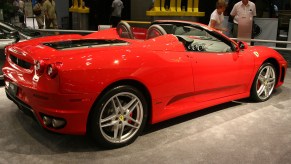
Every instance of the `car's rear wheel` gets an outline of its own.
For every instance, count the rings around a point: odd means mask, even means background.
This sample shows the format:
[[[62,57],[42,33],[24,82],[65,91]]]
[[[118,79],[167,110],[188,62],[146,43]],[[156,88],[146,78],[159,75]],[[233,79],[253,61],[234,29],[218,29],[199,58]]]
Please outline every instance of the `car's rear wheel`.
[[[114,87],[105,93],[98,102],[94,108],[93,111],[90,124],[91,129],[90,129],[94,140],[98,142],[101,146],[109,148],[116,148],[121,147],[127,145],[131,143],[139,136],[143,129],[145,125],[147,118],[147,106],[146,99],[140,91],[135,88],[131,86],[124,85],[122,86]]]
[[[275,67],[270,63],[264,63],[260,68],[257,73],[252,85],[251,92],[251,98],[255,101],[261,102],[269,99],[274,89],[276,82],[276,74]]]

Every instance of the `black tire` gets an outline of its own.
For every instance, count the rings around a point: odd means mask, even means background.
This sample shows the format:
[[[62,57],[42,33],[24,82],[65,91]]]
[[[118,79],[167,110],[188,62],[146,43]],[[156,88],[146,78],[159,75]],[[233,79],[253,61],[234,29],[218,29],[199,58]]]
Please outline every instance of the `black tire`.
[[[252,84],[251,90],[251,94],[250,98],[254,101],[258,102],[262,102],[268,100],[271,96],[276,84],[277,75],[276,74],[276,70],[273,64],[269,63],[264,63],[260,68],[256,74],[255,78]]]
[[[125,146],[131,143],[139,136],[143,129],[146,123],[148,111],[148,106],[145,98],[143,94],[137,89],[131,86],[125,85],[121,85],[113,88],[108,91],[102,96],[94,107],[90,121],[90,131],[94,141],[95,141],[101,146],[107,148],[116,148],[120,147]]]

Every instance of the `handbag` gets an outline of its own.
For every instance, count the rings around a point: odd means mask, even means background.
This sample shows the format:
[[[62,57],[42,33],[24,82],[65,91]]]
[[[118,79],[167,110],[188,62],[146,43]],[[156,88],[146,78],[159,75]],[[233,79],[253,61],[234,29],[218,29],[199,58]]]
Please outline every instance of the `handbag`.
[[[33,10],[33,14],[37,16],[39,16],[40,15],[42,11],[41,10],[39,2],[38,4],[35,5],[37,5]]]
[[[33,10],[34,15],[36,15],[37,16],[41,14],[41,10]]]

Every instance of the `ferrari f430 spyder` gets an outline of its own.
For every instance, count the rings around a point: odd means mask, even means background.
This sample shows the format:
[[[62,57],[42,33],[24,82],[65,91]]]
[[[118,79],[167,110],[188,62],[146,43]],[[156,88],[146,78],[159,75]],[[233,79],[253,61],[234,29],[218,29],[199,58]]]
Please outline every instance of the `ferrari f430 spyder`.
[[[287,67],[287,63],[281,55],[273,49],[262,46],[250,46],[244,42],[237,42],[217,31],[199,23],[185,21],[162,20],[153,22],[149,28],[141,28],[131,27],[127,22],[121,22],[117,27],[100,31],[84,36],[78,34],[51,36],[33,39],[7,46],[5,50],[6,60],[3,70],[6,94],[19,108],[35,117],[42,127],[54,132],[66,134],[90,134],[94,140],[103,146],[113,148],[124,146],[133,142],[142,132],[146,123],[152,124],[222,103],[230,101],[250,97],[253,101],[262,102],[268,100],[275,89],[283,84]]]

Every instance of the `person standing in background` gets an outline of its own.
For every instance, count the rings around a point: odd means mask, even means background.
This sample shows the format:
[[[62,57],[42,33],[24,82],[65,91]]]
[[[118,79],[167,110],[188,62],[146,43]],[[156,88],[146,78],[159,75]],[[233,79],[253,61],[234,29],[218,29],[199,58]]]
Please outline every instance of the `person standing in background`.
[[[122,9],[124,8],[123,3],[121,0],[114,0],[112,3],[112,11],[110,20],[112,27],[116,27],[119,22],[121,21],[121,17]]]
[[[45,0],[38,0],[36,4],[35,4],[33,8],[33,12],[36,17],[36,19],[39,29],[43,29],[44,25],[44,15],[43,4]]]
[[[25,18],[25,4],[23,0],[19,0],[19,8],[18,12],[19,16],[19,22],[21,23],[21,27],[26,27],[25,21],[26,23]]]
[[[216,8],[213,12],[210,17],[210,20],[208,26],[220,31],[223,32],[227,31],[227,29],[221,25],[223,25],[224,18],[224,16],[223,12],[225,11],[227,3],[223,0],[218,0],[216,3]]]
[[[227,4],[226,11],[225,9],[224,15],[227,16],[228,16],[227,28],[228,30],[226,34],[229,37],[233,37],[233,17],[230,15],[231,11],[236,3],[240,1],[241,0],[229,0]]]
[[[45,0],[45,2],[43,4],[43,9],[45,17],[45,23],[46,29],[50,29],[51,27],[52,25],[54,29],[57,29],[58,27],[57,22],[57,18],[55,5],[55,1],[53,0]]]
[[[19,18],[18,14],[19,8],[19,0],[13,0],[13,10],[12,10],[14,14],[14,22],[19,22]]]
[[[246,21],[244,22],[249,22],[250,24],[248,27],[252,28],[253,21],[253,17],[256,16],[256,7],[254,3],[248,0],[241,0],[241,1],[236,3],[233,8],[230,14],[234,19],[232,20],[234,21],[233,28],[233,37],[237,38],[238,36],[238,26],[239,20]],[[243,29],[246,30],[250,30],[252,33],[252,29]],[[247,25],[244,26],[247,27]]]
[[[13,11],[15,12],[14,23],[18,23],[19,21],[20,25],[18,26],[22,27],[25,27],[24,17],[25,19],[24,12],[24,2],[21,0],[14,0],[13,3]]]

